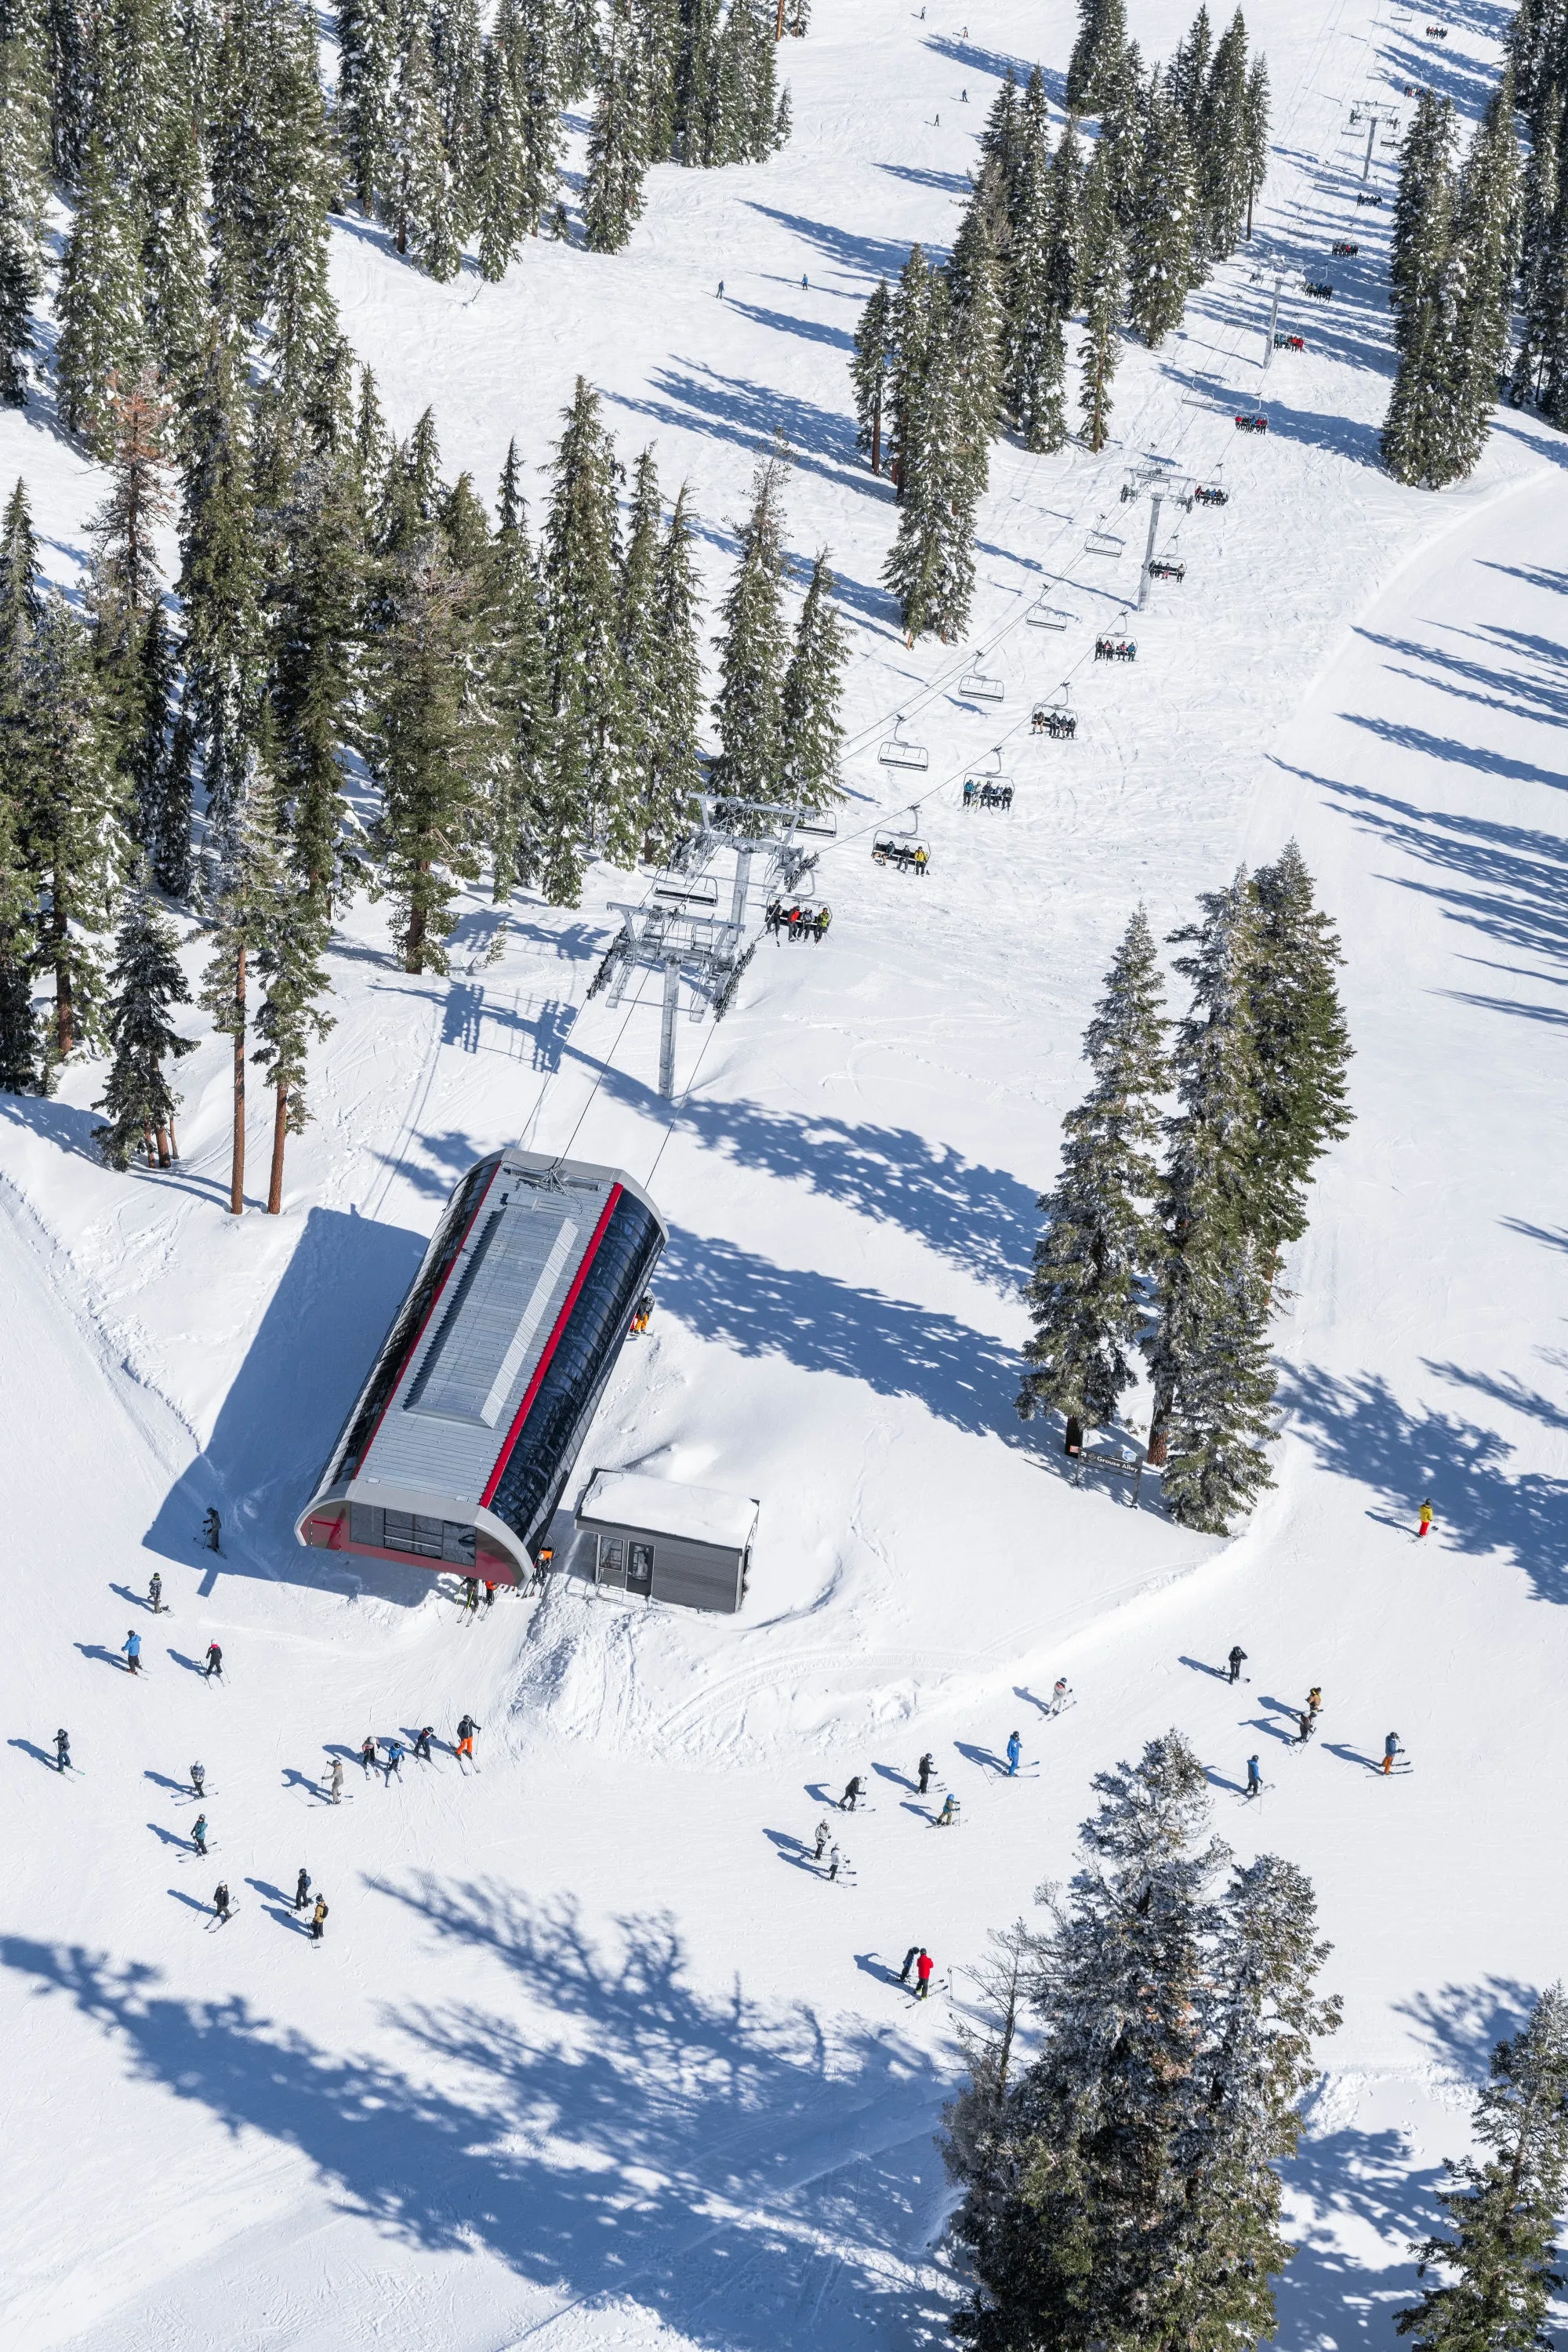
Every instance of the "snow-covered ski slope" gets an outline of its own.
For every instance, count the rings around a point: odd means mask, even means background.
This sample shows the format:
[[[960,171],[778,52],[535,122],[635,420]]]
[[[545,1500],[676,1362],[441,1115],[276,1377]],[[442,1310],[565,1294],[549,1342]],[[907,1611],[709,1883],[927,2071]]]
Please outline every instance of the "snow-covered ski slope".
[[[171,1179],[112,1178],[89,1151],[89,1068],[47,1105],[0,1097],[9,1561],[0,2340],[85,2352],[747,2352],[935,2341],[953,2284],[933,2251],[947,2196],[931,2137],[984,1931],[1068,1866],[1091,1772],[1176,1721],[1211,1762],[1220,1829],[1250,1853],[1265,1841],[1313,1874],[1346,2023],[1326,2052],[1292,2194],[1301,2252],[1279,2292],[1290,2347],[1391,2341],[1415,2233],[1493,2036],[1561,1966],[1567,1528],[1563,1118],[1565,443],[1504,412],[1481,471],[1440,501],[1391,486],[1374,467],[1388,338],[1380,292],[1387,215],[1358,209],[1349,105],[1435,78],[1470,110],[1484,98],[1500,13],[1350,3],[1248,13],[1276,91],[1278,159],[1252,248],[1117,389],[1118,447],[1038,460],[999,447],[983,521],[975,641],[906,652],[879,584],[890,496],[853,462],[845,361],[869,276],[950,234],[977,125],[1008,59],[1058,85],[1072,27],[1062,7],[823,5],[792,49],[796,140],[762,172],[654,174],[644,223],[613,260],[540,246],[501,288],[430,286],[364,229],[343,230],[337,288],[399,429],[433,403],[447,462],[489,485],[512,433],[544,456],[573,374],[601,384],[625,456],[656,440],[667,490],[689,473],[710,526],[714,583],[756,450],[782,425],[795,448],[791,542],[833,548],[854,626],[854,754],[822,948],[761,949],[728,1022],[682,1025],[673,1121],[655,1094],[657,1013],[584,1001],[626,877],[595,876],[582,911],[521,908],[492,962],[497,919],[477,898],[462,919],[450,982],[410,981],[388,960],[382,909],[358,908],[333,960],[338,1027],[319,1058],[317,1124],[291,1152],[287,1214],[225,1215],[226,1047],[209,1042],[184,1066],[185,1160]],[[1289,1411],[1278,1490],[1228,1545],[1186,1538],[1121,1494],[1075,1489],[1011,1407],[1022,1319],[1016,1297],[1099,976],[1132,904],[1163,933],[1194,894],[1296,834],[1344,933],[1358,1124],[1320,1185],[1279,1337]],[[558,1585],[468,1627],[418,1571],[352,1574],[299,1551],[292,1517],[454,1177],[485,1148],[523,1135],[640,1178],[671,1221],[647,1342],[635,1344],[590,1438],[592,1462],[634,1465],[762,1497],[762,1536],[746,1613],[710,1623]],[[1165,513],[1184,586],[1154,590],[1135,668],[1086,657],[1134,589],[1148,509],[1120,504],[1125,466],[1151,453],[1226,487],[1217,513]],[[79,580],[91,474],[35,418],[0,418],[0,482],[24,471],[54,570]],[[341,1807],[315,1792],[365,1733],[484,1725],[470,1781],[448,1754]],[[919,883],[870,863],[870,834],[907,784],[874,749],[894,711],[930,749]],[[867,1774],[873,1811],[832,1820],[855,1875],[830,1889],[805,1865],[814,1823],[853,1770]],[[1010,815],[962,814],[960,784],[998,742],[1018,793]],[[921,1748],[963,1802],[963,1827],[933,1840],[910,1782]],[[1026,713],[1070,669],[1080,732],[1070,746],[1029,738]],[[1274,270],[1306,338],[1259,377]],[[1292,296],[1339,235],[1360,236],[1321,310]],[[302,1862],[332,1911],[314,1950],[288,1907]],[[182,1845],[196,1809],[181,1794],[193,1759],[205,1765],[212,1857]],[[939,1962],[923,2010],[890,1981],[913,1937]],[[999,712],[953,690],[979,648],[1007,688]],[[1284,1704],[1326,1694],[1318,1743],[1283,1745]],[[1022,621],[1041,591],[1082,616],[1065,638]],[[1037,1771],[1001,1786],[991,1761],[1018,1727]],[[1139,10],[1145,50],[1175,41],[1175,7]],[[1415,1769],[1387,1784],[1371,1769],[1394,1728]],[[203,1910],[221,1874],[238,1916],[214,1930]],[[174,1613],[157,1621],[136,1600],[155,1567]],[[222,1688],[193,1663],[216,1635],[229,1664]],[[1269,1785],[1260,1809],[1237,1792],[1258,1751]],[[147,1672],[114,1664],[129,1626],[142,1631]],[[1088,530],[1125,535],[1120,558],[1087,558]],[[1251,1681],[1234,1692],[1216,1671],[1234,1640]],[[222,1512],[226,1557],[207,1559],[201,1517]],[[83,1778],[48,1769],[57,1726]],[[1232,427],[1263,391],[1272,430]]]

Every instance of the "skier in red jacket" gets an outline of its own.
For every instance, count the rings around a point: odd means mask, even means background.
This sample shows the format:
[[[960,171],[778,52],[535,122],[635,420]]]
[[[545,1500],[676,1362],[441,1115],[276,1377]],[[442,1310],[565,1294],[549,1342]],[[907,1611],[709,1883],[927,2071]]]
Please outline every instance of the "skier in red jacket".
[[[928,1997],[931,1979],[934,1970],[934,1963],[928,1952],[922,1947],[917,1962],[918,1990],[917,1998],[923,2000]]]

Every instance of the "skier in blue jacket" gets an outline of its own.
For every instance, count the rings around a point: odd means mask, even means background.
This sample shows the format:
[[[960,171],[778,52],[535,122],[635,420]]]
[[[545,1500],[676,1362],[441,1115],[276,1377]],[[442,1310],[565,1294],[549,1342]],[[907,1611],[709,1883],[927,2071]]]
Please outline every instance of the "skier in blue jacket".
[[[1006,1743],[1007,1769],[1009,1778],[1016,1775],[1021,1757],[1021,1738],[1016,1728],[1010,1735]]]
[[[128,1671],[134,1675],[141,1671],[140,1662],[142,1644],[141,1636],[132,1630],[128,1635],[122,1648],[127,1660]]]

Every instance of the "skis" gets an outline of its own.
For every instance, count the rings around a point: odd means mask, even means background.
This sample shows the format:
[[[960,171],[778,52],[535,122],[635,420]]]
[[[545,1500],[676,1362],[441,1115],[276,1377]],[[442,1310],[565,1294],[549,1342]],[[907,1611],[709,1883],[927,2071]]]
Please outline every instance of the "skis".
[[[217,1927],[226,1924],[236,1916],[242,1906],[237,1904],[231,1904],[226,1914],[216,1915],[207,1923],[205,1932],[211,1933]]]

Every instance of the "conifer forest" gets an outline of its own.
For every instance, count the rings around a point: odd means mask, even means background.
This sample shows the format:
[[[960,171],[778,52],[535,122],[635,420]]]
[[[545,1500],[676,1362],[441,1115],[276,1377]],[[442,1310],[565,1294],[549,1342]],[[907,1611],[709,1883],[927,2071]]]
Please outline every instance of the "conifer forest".
[[[10,2095],[0,2343],[47,2352],[1553,2352],[1568,2326],[1568,1897],[1550,1866],[1568,1761],[1568,1234],[1562,1202],[1568,682],[1568,0],[0,0],[0,1412],[11,1524],[0,1999]]]

